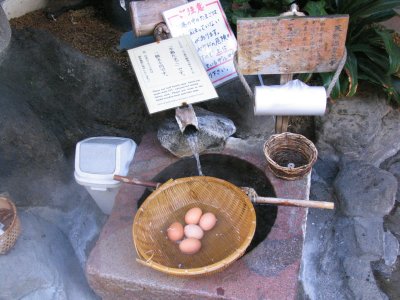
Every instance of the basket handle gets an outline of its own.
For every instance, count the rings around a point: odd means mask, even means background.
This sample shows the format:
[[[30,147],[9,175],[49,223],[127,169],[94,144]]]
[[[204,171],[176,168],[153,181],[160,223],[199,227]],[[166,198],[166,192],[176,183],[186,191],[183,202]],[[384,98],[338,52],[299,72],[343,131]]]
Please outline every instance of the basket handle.
[[[245,187],[240,188],[249,198],[252,203],[259,204],[269,204],[285,206],[302,207],[312,208],[329,209],[334,209],[335,207],[334,203],[330,202],[310,200],[286,199],[282,198],[268,197],[260,197],[253,188]]]
[[[261,197],[258,196],[253,202],[252,200],[253,203],[260,204],[273,204],[285,206],[304,207],[311,208],[330,209],[334,209],[334,203],[332,202],[321,201],[309,200],[284,199],[283,198]]]
[[[114,180],[130,184],[143,186],[157,189],[161,184],[161,183],[154,182],[148,181],[143,181],[135,178],[125,177],[127,176],[114,175],[113,178]]]

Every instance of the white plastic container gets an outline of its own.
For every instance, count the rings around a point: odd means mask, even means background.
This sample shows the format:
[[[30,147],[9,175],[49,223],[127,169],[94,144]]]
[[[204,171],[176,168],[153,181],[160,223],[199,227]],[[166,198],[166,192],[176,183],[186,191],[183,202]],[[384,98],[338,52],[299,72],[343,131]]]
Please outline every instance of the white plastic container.
[[[114,175],[119,175],[126,176],[129,170],[129,166],[134,156],[136,148],[136,143],[132,140],[128,138],[112,137],[92,137],[78,142],[76,146],[75,161],[75,171],[74,175],[77,183],[84,186],[100,208],[106,214],[110,214],[115,201],[115,197],[121,185],[119,181],[112,180]]]

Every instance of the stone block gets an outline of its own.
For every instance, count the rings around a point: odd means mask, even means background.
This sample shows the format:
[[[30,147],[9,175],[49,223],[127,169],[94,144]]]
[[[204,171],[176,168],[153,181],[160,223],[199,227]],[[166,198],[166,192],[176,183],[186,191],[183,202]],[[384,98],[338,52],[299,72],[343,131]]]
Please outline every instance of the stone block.
[[[339,204],[338,208],[343,215],[357,217],[382,217],[388,214],[391,210],[394,204],[397,190],[397,180],[392,174],[388,172],[368,164],[358,161],[348,161],[343,164],[334,184],[336,194]]]
[[[0,255],[0,280],[1,284],[0,295],[0,299],[74,299],[98,299],[88,285],[82,269],[68,240],[64,234],[54,225],[29,212],[19,211],[19,215],[22,226],[22,232],[14,247],[5,255]]]

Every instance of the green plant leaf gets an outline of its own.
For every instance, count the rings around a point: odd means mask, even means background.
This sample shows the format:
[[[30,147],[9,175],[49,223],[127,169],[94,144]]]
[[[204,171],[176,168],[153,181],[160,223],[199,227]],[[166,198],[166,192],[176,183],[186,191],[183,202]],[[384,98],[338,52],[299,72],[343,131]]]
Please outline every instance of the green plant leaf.
[[[277,16],[281,13],[274,9],[271,9],[264,7],[262,8],[256,12],[255,17],[270,17]]]
[[[251,15],[248,11],[244,10],[233,10],[231,14],[231,19],[233,24],[237,25],[237,19],[242,18],[251,17]]]
[[[358,87],[358,64],[356,55],[351,51],[348,51],[347,56],[346,65],[345,63],[344,69],[347,76],[347,80],[348,84],[346,88],[346,96],[354,96],[357,91]],[[344,93],[343,89],[342,87],[342,90]]]
[[[324,0],[320,0],[322,1],[308,1],[303,10],[307,12],[309,16],[318,16],[327,15],[327,13],[325,9],[326,3],[326,1]]]
[[[390,10],[388,11],[378,12],[366,18],[353,20],[355,19],[350,18],[350,35],[356,34],[360,34],[363,30],[364,29],[372,25],[372,24],[382,22],[389,19],[393,17],[394,13]]]
[[[349,49],[357,55],[359,55],[363,54],[371,60],[371,63],[374,63],[380,66],[382,69],[387,70],[389,67],[389,59],[387,55],[386,56],[383,50],[382,52],[382,48],[372,46],[368,44],[355,44],[357,45],[353,45],[349,46]]]
[[[359,74],[359,78],[364,80],[368,80],[376,84],[378,84],[383,85],[386,89],[390,84],[390,77],[385,70],[374,64],[368,59],[367,58],[359,57],[358,63],[359,67],[359,69],[364,72]]]
[[[392,11],[394,16],[395,12],[392,10],[400,6],[400,0],[378,0],[376,1],[364,1],[365,5],[361,8],[353,12],[351,17],[354,19],[361,18],[366,18],[378,13],[382,13],[384,11]],[[353,1],[356,2],[363,2],[361,1]]]
[[[386,52],[388,53],[389,59],[389,65],[388,74],[392,74],[396,73],[400,71],[400,49],[394,41],[393,32],[392,32],[388,30],[376,30],[376,33],[382,38],[385,48]]]
[[[313,73],[301,73],[297,75],[297,78],[302,81],[306,83],[310,81],[313,75]]]
[[[324,85],[325,89],[327,89],[332,80],[334,73],[332,72],[330,73],[319,73],[320,78],[321,77],[323,85]],[[334,99],[339,98],[341,95],[340,80],[337,80],[337,81],[334,87],[331,92],[330,97]]]
[[[368,5],[370,5],[377,0],[353,0],[355,1],[348,0],[344,0],[342,1],[336,1],[336,4],[338,9],[338,13],[345,13],[352,14],[362,8]]]
[[[400,79],[396,77],[392,77],[393,93],[393,97],[390,99],[388,99],[394,101],[398,106],[400,103]]]
[[[375,65],[361,59],[359,64],[360,68],[363,72],[360,74],[359,79],[366,80],[379,86],[382,86],[390,102],[400,103],[400,99],[399,94],[393,81],[394,77],[390,76],[386,72]]]

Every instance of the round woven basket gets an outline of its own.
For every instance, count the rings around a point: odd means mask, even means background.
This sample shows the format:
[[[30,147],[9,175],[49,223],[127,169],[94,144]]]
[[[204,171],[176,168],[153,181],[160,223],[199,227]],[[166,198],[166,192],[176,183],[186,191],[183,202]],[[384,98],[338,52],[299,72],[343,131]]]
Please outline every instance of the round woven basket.
[[[312,142],[302,135],[286,132],[284,133],[272,135],[264,144],[264,153],[268,163],[268,166],[273,173],[278,177],[288,180],[295,180],[303,177],[310,172],[313,165],[316,162],[318,154],[316,147]]]
[[[181,276],[199,276],[219,272],[243,255],[250,243],[255,232],[256,218],[254,207],[244,192],[239,188],[226,181],[216,178],[204,176],[197,176],[168,181],[162,185],[146,199],[136,214],[133,225],[133,238],[138,257],[138,262],[164,273]],[[205,233],[201,241],[202,247],[198,253],[191,255],[181,253],[178,244],[169,240],[166,235],[167,229],[172,223],[177,221],[184,225],[184,217],[189,208],[198,207],[202,209],[203,213],[210,212],[214,213],[217,218],[217,223],[213,229]]]
[[[20,234],[21,228],[19,219],[17,215],[17,211],[15,205],[11,200],[6,197],[0,196],[0,208],[4,208],[10,210],[12,214],[12,219],[11,223],[7,228],[3,229],[4,233],[0,237],[0,254],[4,254],[8,252],[14,245],[17,239]]]

